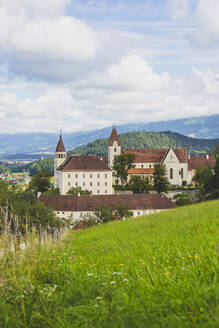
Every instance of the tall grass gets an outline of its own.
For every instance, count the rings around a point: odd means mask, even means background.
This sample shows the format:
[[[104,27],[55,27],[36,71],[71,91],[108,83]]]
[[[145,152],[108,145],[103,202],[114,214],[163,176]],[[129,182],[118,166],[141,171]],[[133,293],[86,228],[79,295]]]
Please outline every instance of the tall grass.
[[[33,248],[29,248],[22,256],[22,260],[15,254],[1,259],[0,299],[0,327],[53,327],[87,327],[92,328],[101,327],[119,327],[123,328],[136,327],[190,327],[219,327],[219,321],[219,233],[219,200],[180,208],[148,216],[120,221],[98,226],[79,232],[69,232],[67,237],[59,243],[47,247],[39,245]]]

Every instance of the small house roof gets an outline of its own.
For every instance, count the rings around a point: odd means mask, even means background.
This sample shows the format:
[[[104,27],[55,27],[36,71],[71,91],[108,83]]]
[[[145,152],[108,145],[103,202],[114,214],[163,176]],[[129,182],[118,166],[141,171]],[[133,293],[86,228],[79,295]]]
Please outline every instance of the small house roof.
[[[189,170],[196,169],[201,167],[205,167],[209,166],[214,167],[216,164],[216,158],[213,156],[209,156],[209,158],[198,156],[191,156],[191,157],[188,161],[188,166]]]
[[[130,174],[152,174],[156,171],[155,170],[154,168],[131,168],[133,169],[129,169],[128,172]]]
[[[41,195],[39,199],[42,202],[49,208],[53,209],[55,211],[80,211],[78,212],[87,211],[95,211],[98,207],[102,206],[109,207],[115,210],[122,204],[126,205],[131,210],[140,209],[144,210],[149,209],[167,209],[174,208],[177,206],[165,196],[161,194],[126,194],[124,195],[87,195],[83,196],[61,195]]]

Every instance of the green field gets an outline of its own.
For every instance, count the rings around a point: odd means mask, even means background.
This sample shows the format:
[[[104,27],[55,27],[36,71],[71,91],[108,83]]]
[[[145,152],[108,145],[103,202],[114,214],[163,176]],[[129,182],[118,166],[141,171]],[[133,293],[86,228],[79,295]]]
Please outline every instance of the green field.
[[[20,257],[19,254],[6,256],[2,258],[0,278],[0,327],[37,327],[66,328],[70,327],[93,328],[116,327],[120,328],[197,327],[219,327],[219,200],[195,205],[178,208],[154,215],[114,222],[95,227],[79,232],[71,232],[58,244],[46,247],[35,247]]]

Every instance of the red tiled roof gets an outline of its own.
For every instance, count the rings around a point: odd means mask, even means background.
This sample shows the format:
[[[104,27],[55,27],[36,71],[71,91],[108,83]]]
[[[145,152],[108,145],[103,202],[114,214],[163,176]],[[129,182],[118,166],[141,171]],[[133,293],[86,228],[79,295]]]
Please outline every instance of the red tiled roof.
[[[108,146],[113,146],[113,142],[116,141],[117,141],[118,145],[121,146],[121,143],[118,135],[117,132],[116,128],[113,128],[111,134],[110,138],[109,139]]]
[[[131,210],[140,209],[169,209],[177,206],[165,196],[158,194],[132,194],[130,195],[102,195],[84,196],[60,195],[41,195],[39,199],[42,202],[48,207],[56,211],[95,211],[98,207],[103,206],[113,208],[111,209],[116,210],[120,204],[127,205]]]
[[[56,148],[56,152],[66,152],[63,141],[61,135],[60,137]]]
[[[126,150],[121,151],[127,153],[127,152],[135,154],[136,157],[135,158],[134,163],[161,163],[165,158],[169,151],[169,149],[133,149],[129,150],[130,149]],[[188,161],[186,149],[173,149],[173,150],[175,153],[180,162],[186,162]]]
[[[112,170],[107,165],[106,157],[99,157],[94,155],[84,156],[77,155],[73,155],[69,157],[59,166],[58,170],[63,171],[72,171],[77,170],[84,171],[82,170],[103,171],[108,171]]]
[[[193,169],[197,169],[197,168],[210,166],[214,167],[216,163],[216,158],[212,156],[209,156],[209,158],[198,156],[193,156],[188,160],[188,164],[189,170]]]
[[[155,170],[154,168],[131,168],[133,169],[129,169],[128,172],[130,174],[152,174],[156,171]]]

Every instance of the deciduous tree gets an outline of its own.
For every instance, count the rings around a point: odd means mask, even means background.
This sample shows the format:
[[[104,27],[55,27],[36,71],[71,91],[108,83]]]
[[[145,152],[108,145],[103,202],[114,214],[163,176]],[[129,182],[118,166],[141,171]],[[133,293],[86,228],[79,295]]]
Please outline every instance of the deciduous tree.
[[[116,156],[114,160],[113,169],[115,172],[116,177],[120,179],[123,187],[127,182],[128,174],[128,170],[134,167],[133,163],[135,158],[135,155],[132,153],[123,153],[120,155]]]

